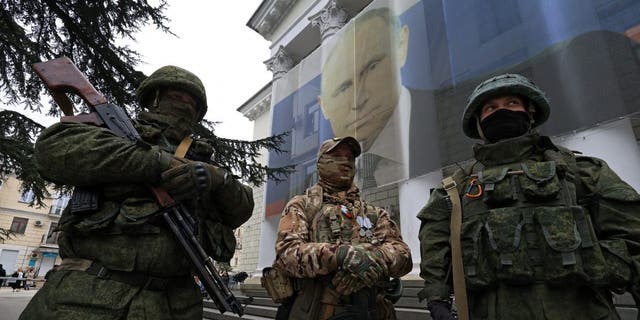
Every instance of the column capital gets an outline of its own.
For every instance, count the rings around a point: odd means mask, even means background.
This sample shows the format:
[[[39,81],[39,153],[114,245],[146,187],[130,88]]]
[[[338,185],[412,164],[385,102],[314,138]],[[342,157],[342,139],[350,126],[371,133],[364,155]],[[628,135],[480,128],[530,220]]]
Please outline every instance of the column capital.
[[[284,46],[280,46],[276,53],[269,59],[264,62],[268,70],[272,71],[273,75],[273,80],[279,79],[291,69],[294,65],[294,61],[287,53]]]
[[[349,20],[349,15],[346,10],[345,10],[337,4],[337,0],[330,0],[323,9],[308,18],[311,22],[312,26],[320,28],[321,38],[324,41],[327,37],[331,36],[340,30]]]

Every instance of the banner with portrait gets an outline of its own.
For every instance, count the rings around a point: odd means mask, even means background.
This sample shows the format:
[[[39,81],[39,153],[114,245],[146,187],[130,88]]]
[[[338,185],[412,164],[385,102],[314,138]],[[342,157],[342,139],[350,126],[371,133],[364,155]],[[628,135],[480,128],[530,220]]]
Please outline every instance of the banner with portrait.
[[[361,189],[375,188],[409,180],[471,158],[471,145],[477,142],[463,135],[461,120],[468,96],[480,82],[494,75],[505,73],[518,73],[530,78],[545,91],[551,103],[551,119],[538,129],[545,134],[556,135],[591,126],[640,111],[640,2],[633,1],[459,0],[403,0],[395,1],[375,0],[280,79],[274,81],[272,92],[272,134],[291,132],[284,146],[288,153],[269,155],[269,166],[296,165],[296,171],[287,182],[280,183],[268,182],[266,192],[266,216],[279,215],[287,200],[317,182],[316,153],[322,141],[337,136],[354,136],[361,144],[363,153],[357,160],[358,173],[356,182]]]

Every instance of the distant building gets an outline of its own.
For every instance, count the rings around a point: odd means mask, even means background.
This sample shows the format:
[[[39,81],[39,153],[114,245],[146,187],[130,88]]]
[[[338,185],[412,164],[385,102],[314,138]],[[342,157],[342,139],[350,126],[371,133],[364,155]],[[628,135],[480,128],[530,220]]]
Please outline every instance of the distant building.
[[[57,243],[58,233],[54,231],[57,226],[60,215],[68,203],[69,197],[57,195],[45,201],[47,207],[39,208],[30,205],[34,202],[34,193],[30,190],[20,190],[20,181],[11,175],[0,181],[0,227],[14,232],[12,238],[0,243],[0,262],[8,274],[19,268],[33,267],[38,277],[43,277],[55,264],[59,264],[62,260],[59,256]]]

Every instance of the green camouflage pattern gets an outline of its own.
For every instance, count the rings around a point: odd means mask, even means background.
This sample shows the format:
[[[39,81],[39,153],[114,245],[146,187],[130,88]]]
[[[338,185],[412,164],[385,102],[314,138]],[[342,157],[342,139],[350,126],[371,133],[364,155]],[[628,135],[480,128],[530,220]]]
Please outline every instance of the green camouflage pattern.
[[[164,278],[183,278],[185,283],[159,292],[145,290],[112,280],[100,279],[80,271],[56,271],[51,273],[51,278],[35,296],[22,314],[21,319],[202,319],[202,296],[193,282],[187,257],[164,224],[153,217],[159,208],[148,186],[159,182],[161,172],[168,167],[176,146],[167,145],[158,128],[138,123],[135,127],[146,141],[134,143],[116,136],[105,129],[78,123],[58,123],[44,130],[35,145],[35,157],[39,171],[43,177],[61,184],[93,187],[99,192],[100,206],[98,210],[74,215],[67,207],[61,216],[59,227],[61,231],[58,242],[61,258],[81,258],[99,262],[110,270],[142,272],[152,276]],[[233,230],[249,219],[253,209],[252,190],[228,175],[216,190],[197,199],[188,199],[183,202],[190,212],[198,217],[201,242],[205,250],[216,260],[229,261],[235,249]]]
[[[564,149],[541,148],[549,145],[548,138],[531,134],[490,144],[476,145],[474,151],[477,163],[454,174],[463,205],[462,245],[464,268],[472,319],[564,319],[569,313],[573,319],[618,319],[611,298],[610,290],[619,291],[637,285],[640,256],[640,223],[640,195],[621,179],[600,159],[575,155]],[[420,212],[421,276],[426,283],[419,295],[422,300],[446,300],[451,292],[449,231],[450,225],[450,209],[444,189],[438,187],[432,194],[427,204]],[[477,199],[465,196],[473,177],[483,186],[483,195]],[[515,174],[507,174],[506,171],[520,171]]]
[[[205,89],[203,84],[197,76],[191,72],[182,68],[175,66],[164,66],[157,70],[144,80],[136,90],[136,96],[139,102],[142,107],[149,107],[157,89],[165,87],[172,87],[184,90],[192,94],[197,101],[200,114],[198,121],[202,120],[208,109]]]
[[[481,139],[477,129],[477,117],[478,111],[487,100],[500,95],[520,95],[526,97],[534,104],[535,110],[533,117],[534,122],[532,128],[539,126],[547,120],[550,114],[550,110],[549,101],[544,92],[539,88],[529,79],[518,74],[503,74],[491,78],[483,82],[476,87],[468,99],[467,105],[463,113],[462,123],[464,134],[471,138]]]

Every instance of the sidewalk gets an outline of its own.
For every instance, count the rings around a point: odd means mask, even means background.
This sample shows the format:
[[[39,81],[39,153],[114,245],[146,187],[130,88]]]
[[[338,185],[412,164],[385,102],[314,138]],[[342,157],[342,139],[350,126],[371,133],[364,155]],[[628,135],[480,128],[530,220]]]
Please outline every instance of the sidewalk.
[[[9,287],[0,287],[0,320],[16,320],[24,309],[30,300],[38,291],[33,288],[30,290],[25,290],[23,289],[18,292],[12,292],[12,289]]]

